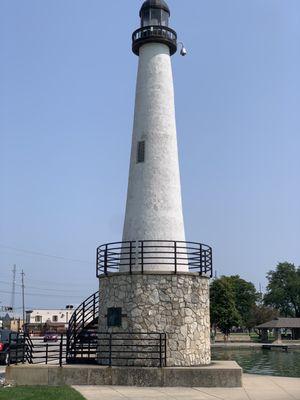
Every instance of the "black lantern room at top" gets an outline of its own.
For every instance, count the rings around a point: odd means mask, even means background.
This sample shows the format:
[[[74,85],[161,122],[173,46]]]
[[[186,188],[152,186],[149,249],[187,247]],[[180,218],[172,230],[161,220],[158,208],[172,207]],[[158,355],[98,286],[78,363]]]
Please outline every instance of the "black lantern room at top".
[[[140,11],[141,23],[141,27],[151,26],[152,25],[156,26],[158,25],[165,26],[169,26],[170,10],[168,6],[165,1],[159,0],[147,0],[142,6]]]
[[[132,47],[133,51],[136,55],[139,55],[139,49],[144,44],[154,42],[167,44],[170,50],[170,54],[173,55],[177,50],[177,33],[169,27],[170,10],[167,4],[164,0],[148,0],[143,3],[140,11],[141,27],[133,33],[133,43]]]

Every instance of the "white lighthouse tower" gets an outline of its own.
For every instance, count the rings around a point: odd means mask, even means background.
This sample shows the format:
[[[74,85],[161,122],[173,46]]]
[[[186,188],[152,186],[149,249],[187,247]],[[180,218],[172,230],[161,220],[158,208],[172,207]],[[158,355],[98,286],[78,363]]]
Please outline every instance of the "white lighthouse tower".
[[[133,51],[139,58],[131,155],[127,200],[123,237],[123,241],[154,240],[185,241],[185,235],[182,208],[180,178],[178,156],[175,113],[173,79],[171,61],[171,57],[177,49],[176,33],[169,28],[170,9],[164,0],[147,0],[140,9],[141,28],[133,34]],[[180,268],[187,271],[186,265]],[[161,269],[167,268],[162,265]]]
[[[181,366],[186,367],[210,364],[209,278],[212,274],[212,248],[204,244],[186,241],[182,208],[180,177],[178,155],[171,56],[177,52],[177,33],[169,27],[170,9],[164,0],[146,0],[140,10],[141,26],[132,34],[132,49],[139,59],[127,200],[122,242],[104,244],[97,249],[97,275],[99,279],[99,320],[97,361],[103,365],[122,365]]]

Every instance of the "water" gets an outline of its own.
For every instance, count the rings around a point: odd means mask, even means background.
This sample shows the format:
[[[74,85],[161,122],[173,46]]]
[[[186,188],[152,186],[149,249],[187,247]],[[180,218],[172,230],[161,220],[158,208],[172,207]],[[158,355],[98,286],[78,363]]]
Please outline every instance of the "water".
[[[300,377],[300,350],[290,350],[287,352],[280,350],[264,350],[260,348],[245,348],[247,349],[239,348],[212,348],[212,360],[235,360],[242,368],[245,373],[277,376],[296,377]]]

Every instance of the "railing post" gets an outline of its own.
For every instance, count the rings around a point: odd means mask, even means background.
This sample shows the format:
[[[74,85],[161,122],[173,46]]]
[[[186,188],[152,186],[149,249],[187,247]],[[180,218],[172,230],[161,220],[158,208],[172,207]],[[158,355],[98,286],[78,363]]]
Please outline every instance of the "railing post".
[[[70,351],[70,334],[69,330],[67,330],[66,345],[66,361],[69,358],[70,354],[69,355]]]
[[[143,275],[144,272],[144,241],[141,241],[141,271]]]
[[[75,310],[72,317],[74,322],[73,325],[72,333],[72,337],[73,343],[71,344],[70,342],[70,349],[72,346],[73,357],[76,358],[77,356],[76,338],[76,331],[77,325],[76,327],[77,321],[76,322],[77,316],[77,311]]]
[[[178,242],[174,241],[174,256],[175,270],[175,274],[177,274],[177,243]]]
[[[76,326],[77,312],[76,309],[73,315],[74,317],[73,332],[73,340],[75,340],[76,330],[77,327]]]
[[[25,333],[23,333],[23,337],[22,350],[22,364],[26,363],[25,362],[25,354],[26,338]]]
[[[160,368],[162,368],[162,335],[160,332],[159,336],[159,340],[160,354],[159,360],[160,364]]]
[[[46,364],[48,364],[48,351],[49,345],[47,341],[46,348]]]
[[[104,272],[106,276],[107,274],[107,262],[108,260],[107,255],[108,249],[108,245],[106,244],[105,248],[104,263]]]
[[[130,269],[129,270],[131,275],[132,273],[132,241],[130,241]]]
[[[164,335],[164,366],[167,367],[167,336],[165,332]]]
[[[62,367],[62,363],[63,351],[63,334],[61,334],[60,344],[59,353],[59,366]]]
[[[96,295],[94,292],[93,299],[93,320],[95,319],[96,309],[95,311],[96,307]]]
[[[109,365],[111,368],[112,364],[112,333],[110,333],[109,336]]]
[[[17,334],[16,347],[16,364],[18,364],[18,355],[19,341],[19,334]]]
[[[90,358],[91,346],[91,334],[89,334],[88,339],[88,358]]]
[[[203,257],[202,244],[200,244],[200,269],[199,274],[202,275],[203,263]]]

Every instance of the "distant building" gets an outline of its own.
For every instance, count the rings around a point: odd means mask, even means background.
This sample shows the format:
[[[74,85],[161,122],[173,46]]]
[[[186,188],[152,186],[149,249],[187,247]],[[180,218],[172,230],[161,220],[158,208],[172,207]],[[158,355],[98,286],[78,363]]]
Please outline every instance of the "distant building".
[[[62,309],[40,309],[30,310],[26,311],[26,327],[27,331],[33,334],[42,334],[46,331],[51,331],[60,333],[64,333],[68,326],[69,321],[74,311],[73,305],[69,305]]]
[[[10,330],[15,331],[13,332],[18,332],[22,330],[23,328],[23,320],[19,318],[13,318],[12,320],[11,318],[10,325]]]

